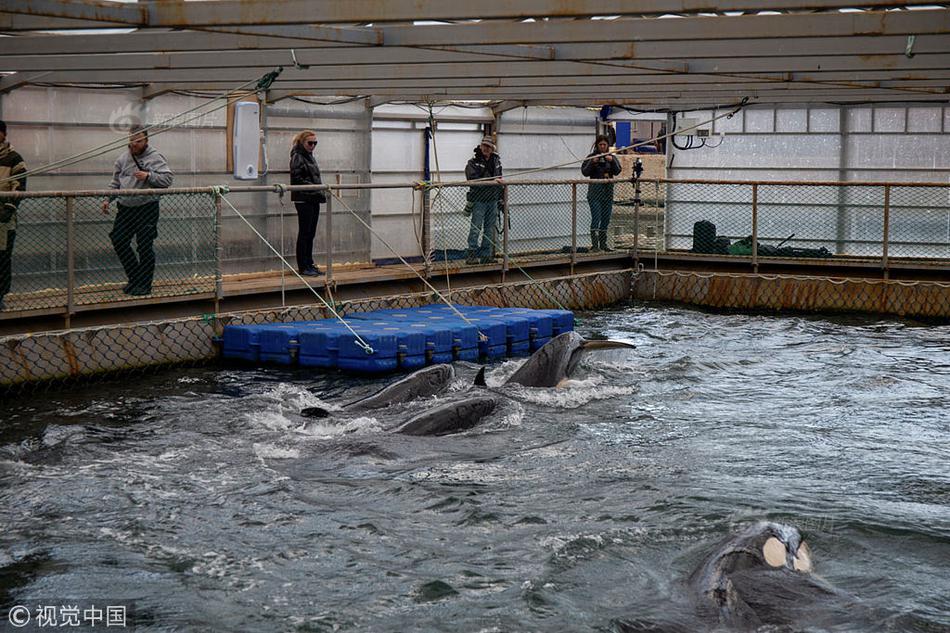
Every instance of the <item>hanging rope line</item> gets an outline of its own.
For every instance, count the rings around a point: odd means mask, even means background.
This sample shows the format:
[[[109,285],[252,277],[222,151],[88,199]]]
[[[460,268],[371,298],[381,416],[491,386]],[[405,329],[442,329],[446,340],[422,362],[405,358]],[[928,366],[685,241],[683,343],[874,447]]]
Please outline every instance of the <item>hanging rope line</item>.
[[[440,292],[399,254],[393,247],[355,212],[343,199],[335,189],[329,186],[328,190],[334,199],[338,200],[349,213],[375,237],[383,244],[410,270],[419,278],[422,283],[426,286],[461,319],[468,324],[474,326],[477,330],[477,325],[467,318]],[[479,336],[482,341],[487,341],[488,337],[478,329]]]
[[[295,268],[290,265],[280,252],[275,249],[270,243],[230,202],[227,198],[228,188],[224,186],[216,186],[211,189],[261,240],[279,259],[285,266],[293,272],[334,316],[356,338],[356,344],[368,354],[374,354],[373,348],[362,339],[343,318],[336,311],[332,305],[325,300]]]
[[[226,107],[261,90],[266,90],[282,70],[282,66],[260,78],[250,80],[233,89],[229,90],[207,102],[180,112],[165,120],[142,128],[140,131],[153,136],[182,126],[187,123]],[[54,170],[67,167],[125,147],[128,142],[128,133],[104,144],[47,164],[17,175],[0,180],[0,184],[21,178],[44,174]],[[225,99],[224,103],[201,112],[172,124],[175,120],[200,110],[221,99]],[[245,90],[251,84],[255,85],[253,89]]]
[[[643,141],[602,153],[562,163],[549,165],[511,174],[504,177],[505,181],[519,177],[579,164],[590,158],[597,158],[616,154],[640,147],[654,144],[656,141],[670,138],[681,135],[685,132],[700,128],[723,118],[731,118],[743,108],[749,99],[745,97],[738,106],[729,111],[680,130],[675,130]],[[488,177],[469,181],[458,181],[461,182],[474,182],[495,180],[493,178]],[[443,184],[459,184],[453,182]]]
[[[435,198],[430,204],[430,212],[436,202],[438,203],[443,211],[440,215],[440,227],[443,233],[445,233],[445,221],[443,188],[440,186],[442,182],[438,156],[434,115],[431,102],[429,102],[428,112],[429,128],[431,130],[432,144],[432,148],[435,165],[435,181],[437,189]],[[446,281],[447,291],[451,293],[451,278],[448,263],[448,250],[443,239],[443,263]],[[429,254],[423,244],[424,258],[428,259]]]

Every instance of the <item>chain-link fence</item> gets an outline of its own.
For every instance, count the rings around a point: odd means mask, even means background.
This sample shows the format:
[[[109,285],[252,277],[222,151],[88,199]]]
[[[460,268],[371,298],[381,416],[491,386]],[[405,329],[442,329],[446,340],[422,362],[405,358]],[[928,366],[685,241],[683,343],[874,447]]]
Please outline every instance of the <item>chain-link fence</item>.
[[[738,310],[785,312],[852,313],[858,312],[946,322],[950,317],[950,282],[890,280],[858,278],[834,278],[813,276],[691,272],[679,271],[644,270],[635,279],[632,298],[685,303],[733,311]]]
[[[667,181],[666,208],[669,220],[668,248],[706,254],[751,258],[809,258],[813,259],[856,258],[880,260],[886,269],[888,258],[933,259],[950,260],[950,186],[873,183],[711,183],[699,181]]]
[[[217,359],[216,337],[221,337],[225,324],[265,324],[335,318],[329,307],[312,304],[128,325],[114,325],[0,338],[0,394],[29,392],[44,389],[54,389],[70,381],[101,376],[141,373],[172,365],[208,363]],[[566,309],[595,309],[627,300],[630,296],[634,272],[629,270],[563,277],[538,281],[483,285],[452,290],[441,294],[430,292],[371,298],[335,303],[327,296],[328,304],[344,319],[353,314],[382,309],[414,307],[447,301],[453,304]]]
[[[378,262],[421,264],[422,274],[442,274],[441,261],[454,267],[507,271],[534,262],[575,263],[586,260],[662,253],[685,260],[715,261],[756,271],[763,261],[791,261],[820,270],[826,264],[860,260],[865,269],[888,271],[896,260],[926,260],[926,267],[945,270],[950,258],[950,184],[691,181],[657,177],[593,182],[589,180],[517,180],[477,183],[332,184],[313,244],[317,264],[327,267],[316,285],[332,285],[336,266],[364,269]],[[298,217],[287,193],[295,187],[271,186],[159,190],[153,193],[158,205],[138,204],[123,191],[0,194],[0,199],[19,202],[15,231],[5,230],[6,248],[0,250],[0,319],[15,319],[44,314],[70,314],[132,302],[159,303],[177,297],[219,299],[241,283],[240,292],[273,291],[275,275],[294,277]],[[385,189],[414,208],[397,223],[391,214],[365,209]],[[266,211],[274,195],[285,201],[277,214]],[[109,196],[119,196],[103,213],[102,206]]]
[[[10,286],[3,299],[5,312],[74,312],[84,306],[102,306],[127,301],[202,294],[213,296],[218,263],[215,250],[217,226],[215,196],[206,191],[195,193],[177,193],[159,196],[151,201],[122,196],[113,201],[103,196],[61,196],[29,197],[19,201],[15,231],[8,232],[8,247],[11,251]]]

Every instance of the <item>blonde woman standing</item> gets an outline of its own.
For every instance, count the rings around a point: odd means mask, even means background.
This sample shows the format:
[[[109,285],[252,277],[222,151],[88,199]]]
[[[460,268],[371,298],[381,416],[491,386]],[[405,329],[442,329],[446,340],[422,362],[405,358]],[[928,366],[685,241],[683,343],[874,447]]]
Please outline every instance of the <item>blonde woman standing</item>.
[[[321,203],[327,201],[323,191],[291,191],[291,199],[295,206],[298,218],[298,233],[296,243],[296,257],[298,270],[302,275],[316,276],[322,274],[313,262],[313,246],[318,222]],[[290,153],[290,169],[291,185],[311,185],[322,184],[320,170],[313,154],[317,142],[316,133],[308,129],[295,134]]]

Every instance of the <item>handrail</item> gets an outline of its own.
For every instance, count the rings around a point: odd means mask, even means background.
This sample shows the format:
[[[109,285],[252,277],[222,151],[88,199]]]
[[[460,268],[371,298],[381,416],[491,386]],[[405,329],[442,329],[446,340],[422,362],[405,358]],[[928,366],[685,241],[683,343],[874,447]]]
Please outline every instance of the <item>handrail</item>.
[[[950,188],[950,182],[848,181],[750,180],[676,179],[664,178],[641,178],[641,180],[663,184],[790,186],[877,187]],[[103,197],[154,196],[182,194],[215,194],[220,186],[205,186],[201,187],[119,190],[113,189],[9,192],[0,192],[0,199],[20,199],[44,197]],[[325,191],[329,189],[343,190],[470,187],[497,186],[498,182],[472,181],[452,181],[435,184],[414,182],[396,183],[366,183],[307,185],[279,185],[283,191]],[[591,184],[590,178],[551,180],[516,180],[502,179],[501,184],[512,186]],[[228,193],[278,192],[277,185],[227,186]],[[598,179],[597,184],[612,184],[629,183],[630,179]]]

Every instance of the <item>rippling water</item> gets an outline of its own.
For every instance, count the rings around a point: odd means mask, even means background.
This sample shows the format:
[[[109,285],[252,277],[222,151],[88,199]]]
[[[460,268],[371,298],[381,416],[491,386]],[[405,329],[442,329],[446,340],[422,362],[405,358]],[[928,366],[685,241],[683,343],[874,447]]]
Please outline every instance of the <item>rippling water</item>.
[[[81,599],[132,600],[139,631],[522,631],[703,630],[690,602],[686,579],[716,542],[747,523],[766,518],[798,526],[811,544],[818,574],[859,601],[834,618],[819,613],[791,630],[878,631],[950,631],[950,327],[887,321],[712,314],[667,306],[641,306],[577,316],[581,334],[627,339],[639,347],[589,356],[568,390],[506,389],[511,398],[489,421],[462,435],[432,438],[391,435],[385,430],[432,400],[368,417],[307,421],[297,415],[301,407],[338,404],[375,390],[388,381],[275,369],[194,369],[6,402],[0,408],[0,606]],[[520,360],[492,365],[488,384],[499,385]],[[458,366],[457,390],[467,390],[476,366]]]

